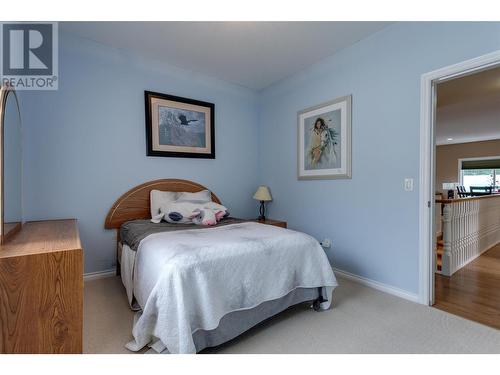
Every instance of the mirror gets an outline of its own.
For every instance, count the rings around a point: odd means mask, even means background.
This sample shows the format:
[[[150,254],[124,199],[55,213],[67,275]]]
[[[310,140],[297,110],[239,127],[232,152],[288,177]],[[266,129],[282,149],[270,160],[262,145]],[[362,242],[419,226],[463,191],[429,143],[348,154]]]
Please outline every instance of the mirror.
[[[19,107],[15,90],[3,86],[0,92],[1,104],[0,110],[1,128],[2,168],[1,179],[2,190],[1,209],[2,213],[1,230],[1,237],[3,243],[7,239],[21,229],[22,223],[22,142],[21,121]]]

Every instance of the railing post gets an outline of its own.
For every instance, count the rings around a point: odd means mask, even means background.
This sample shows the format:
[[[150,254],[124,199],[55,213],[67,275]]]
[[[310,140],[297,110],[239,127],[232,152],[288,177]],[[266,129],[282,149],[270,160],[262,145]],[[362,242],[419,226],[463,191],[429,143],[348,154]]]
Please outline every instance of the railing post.
[[[443,235],[443,250],[441,271],[443,275],[451,276],[451,260],[452,222],[452,210],[453,204],[447,203],[443,203],[443,230],[442,228]]]

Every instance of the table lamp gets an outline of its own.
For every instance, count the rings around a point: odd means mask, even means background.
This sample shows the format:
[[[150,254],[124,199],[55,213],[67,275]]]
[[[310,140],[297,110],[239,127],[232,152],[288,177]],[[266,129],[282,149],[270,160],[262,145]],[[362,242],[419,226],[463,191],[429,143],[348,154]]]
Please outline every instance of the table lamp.
[[[442,189],[447,191],[447,198],[450,199],[454,199],[455,193],[454,191],[455,189],[458,185],[458,183],[457,183],[451,182],[453,183],[443,183],[442,185]]]
[[[260,215],[258,218],[259,221],[264,221],[265,219],[265,202],[268,201],[272,201],[272,197],[268,187],[266,186],[259,186],[257,190],[253,196],[254,199],[260,201],[260,209],[259,211]]]

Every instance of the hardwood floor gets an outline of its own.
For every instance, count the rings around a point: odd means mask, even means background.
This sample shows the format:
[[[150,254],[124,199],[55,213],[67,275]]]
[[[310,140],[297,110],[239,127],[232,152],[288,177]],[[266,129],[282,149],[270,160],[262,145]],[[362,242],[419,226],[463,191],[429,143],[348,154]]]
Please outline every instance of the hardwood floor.
[[[495,328],[500,329],[500,243],[498,245],[489,250],[450,277],[448,277],[436,274],[435,283],[435,303],[434,307]]]

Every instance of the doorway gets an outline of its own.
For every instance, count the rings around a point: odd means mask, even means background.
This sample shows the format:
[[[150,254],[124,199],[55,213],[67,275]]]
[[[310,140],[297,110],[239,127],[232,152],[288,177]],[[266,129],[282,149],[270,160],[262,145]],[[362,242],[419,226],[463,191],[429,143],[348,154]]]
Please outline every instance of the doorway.
[[[420,297],[422,304],[435,305],[435,292],[436,272],[439,267],[448,267],[446,272],[456,274],[458,266],[462,269],[474,261],[463,257],[459,260],[451,259],[449,238],[443,239],[436,230],[443,216],[442,207],[436,204],[436,192],[443,194],[449,190],[453,191],[453,198],[459,198],[457,188],[462,180],[458,179],[460,173],[466,176],[468,182],[484,177],[485,172],[466,170],[455,171],[454,179],[447,181],[439,181],[440,191],[436,188],[439,184],[436,175],[436,146],[438,139],[436,128],[438,97],[439,85],[500,67],[500,51],[492,53],[422,75],[421,84],[421,157],[420,180]],[[447,248],[442,256],[448,257],[445,262],[435,253],[439,246]],[[444,141],[457,143],[455,137],[449,136]],[[487,240],[485,244],[477,245],[475,251],[481,251],[480,248],[489,245]],[[496,252],[492,252],[490,260],[496,261]],[[485,268],[485,264],[478,264],[476,268]],[[496,238],[490,237],[489,242],[495,242]],[[439,291],[446,287],[441,283]],[[485,258],[476,258],[484,263]],[[442,199],[448,199],[447,193]],[[468,275],[473,278],[478,275]],[[443,142],[442,135],[439,142]],[[452,289],[455,285],[448,285]],[[474,318],[468,315],[469,320]],[[451,210],[447,206],[446,211]],[[462,278],[467,279],[466,274]],[[447,188],[443,193],[443,188]],[[438,277],[442,277],[439,272]]]

